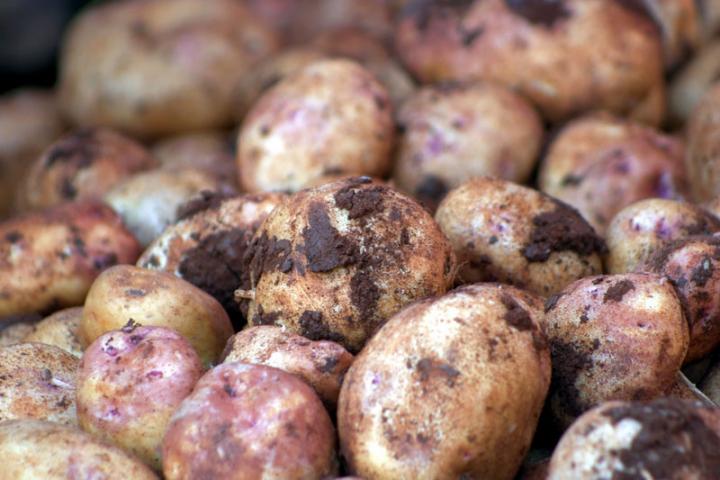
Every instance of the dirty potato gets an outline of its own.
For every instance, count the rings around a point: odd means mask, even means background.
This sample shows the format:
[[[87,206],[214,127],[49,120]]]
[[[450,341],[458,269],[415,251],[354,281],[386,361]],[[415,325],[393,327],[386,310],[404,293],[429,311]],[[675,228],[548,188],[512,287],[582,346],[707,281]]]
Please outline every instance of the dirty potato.
[[[28,342],[37,342],[56,346],[78,357],[82,357],[83,348],[78,335],[79,327],[82,314],[82,307],[76,307],[58,311],[40,321],[34,326],[33,330],[24,337],[23,341]]]

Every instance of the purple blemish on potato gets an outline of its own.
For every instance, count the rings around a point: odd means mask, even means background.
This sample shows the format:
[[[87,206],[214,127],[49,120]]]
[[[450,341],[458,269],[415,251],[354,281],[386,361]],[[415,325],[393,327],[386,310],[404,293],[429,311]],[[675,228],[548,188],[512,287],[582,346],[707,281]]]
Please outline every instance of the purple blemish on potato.
[[[115,356],[120,352],[117,348],[112,345],[110,345],[106,344],[103,348],[104,352],[111,356]]]
[[[107,417],[116,417],[120,415],[120,414],[119,410],[115,407],[114,407],[107,412]]]
[[[160,379],[164,376],[162,372],[160,371],[154,370],[146,374],[146,378],[150,380]]]
[[[654,230],[657,236],[662,239],[669,239],[672,233],[671,228],[666,224],[666,220],[664,217],[659,219],[656,223]]]
[[[625,161],[618,161],[614,166],[614,171],[617,173],[621,174],[625,174],[629,173],[631,169],[629,163]]]
[[[428,149],[430,154],[436,155],[442,152],[445,146],[443,141],[441,137],[437,134],[433,134],[428,143]]]
[[[144,337],[140,335],[132,335],[131,337],[130,335],[129,342],[133,345],[137,345]]]
[[[376,374],[374,374],[371,382],[373,386],[374,385],[379,385],[380,381],[380,375]]]
[[[660,198],[671,199],[676,197],[675,190],[673,186],[673,182],[672,175],[668,172],[662,172],[656,181],[655,188],[655,196]]]
[[[630,227],[633,231],[638,232],[641,230],[641,225],[637,223],[632,220],[629,220]]]

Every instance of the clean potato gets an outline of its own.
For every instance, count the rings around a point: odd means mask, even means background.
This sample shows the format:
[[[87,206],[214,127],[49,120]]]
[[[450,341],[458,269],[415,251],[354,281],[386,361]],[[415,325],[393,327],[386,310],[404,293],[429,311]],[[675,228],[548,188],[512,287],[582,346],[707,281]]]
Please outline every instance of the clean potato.
[[[64,309],[54,313],[35,324],[33,329],[24,337],[23,341],[28,342],[37,342],[56,346],[80,358],[84,350],[78,335],[80,323],[82,316],[83,307],[73,307],[75,308]]]

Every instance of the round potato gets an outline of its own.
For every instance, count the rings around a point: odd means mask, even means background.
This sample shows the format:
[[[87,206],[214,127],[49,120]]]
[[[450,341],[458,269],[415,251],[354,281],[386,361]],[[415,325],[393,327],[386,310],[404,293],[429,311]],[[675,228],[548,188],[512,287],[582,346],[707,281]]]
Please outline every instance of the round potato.
[[[4,326],[0,324],[0,347],[4,347],[25,341],[25,338],[33,332],[36,328],[34,323],[22,321],[19,321],[8,324]]]
[[[720,195],[720,133],[720,121],[717,117],[716,111],[720,104],[720,83],[717,83],[703,95],[702,99],[690,118],[687,128],[687,151],[685,157],[685,164],[690,182],[692,196],[696,201],[701,202],[709,201]]]
[[[255,478],[286,480],[322,478],[336,474],[335,439],[333,425],[320,400],[309,386],[295,376],[271,367],[238,363],[229,363],[217,366],[202,377],[191,395],[183,401],[174,414],[163,441],[163,472],[167,480],[206,478],[240,479]]]
[[[338,413],[338,427],[342,450],[350,471],[364,478],[383,479],[446,478],[472,478],[513,479],[530,445],[550,381],[550,355],[542,328],[542,303],[537,297],[512,287],[486,284],[463,287],[438,298],[416,302],[392,317],[360,353],[347,374],[340,393]]]
[[[692,113],[700,103],[703,96],[717,80],[720,73],[720,38],[706,45],[693,57],[681,69],[673,78],[670,86],[668,98],[669,109],[672,120],[681,126],[690,118]]]
[[[58,311],[39,322],[34,326],[33,330],[24,337],[23,341],[28,342],[37,342],[56,346],[78,357],[82,357],[83,348],[78,336],[79,327],[83,311],[82,307],[76,307]]]

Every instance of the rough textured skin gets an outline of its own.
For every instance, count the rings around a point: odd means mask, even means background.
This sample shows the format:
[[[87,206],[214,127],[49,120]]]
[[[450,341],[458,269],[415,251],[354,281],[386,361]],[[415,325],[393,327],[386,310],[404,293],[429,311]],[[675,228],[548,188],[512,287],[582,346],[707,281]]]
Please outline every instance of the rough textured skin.
[[[354,359],[353,355],[337,343],[329,341],[312,341],[299,335],[288,332],[279,327],[271,326],[259,326],[248,328],[231,337],[225,349],[223,363],[239,362],[262,365],[277,368],[297,376],[313,387],[330,412],[334,415],[338,397],[344,376]]]
[[[522,97],[501,86],[483,83],[462,85],[450,84],[424,88],[409,98],[399,110],[398,119],[402,134],[393,176],[398,187],[434,209],[442,198],[443,194],[473,177],[485,175],[522,183],[528,180],[537,160],[543,136],[543,126],[537,113]],[[437,183],[437,189],[426,189],[433,182]]]
[[[101,271],[112,265],[135,262],[140,252],[140,248],[136,240],[123,226],[119,217],[107,206],[94,202],[68,203],[52,209],[35,212],[0,223],[0,321],[7,316],[36,312],[43,313],[81,304],[92,282]]]
[[[264,94],[254,105],[246,117],[238,138],[238,161],[241,185],[248,191],[297,191],[312,178],[328,173],[350,173],[382,176],[389,168],[394,139],[393,109],[386,90],[367,69],[350,60],[336,59],[315,62],[284,79]]]
[[[714,480],[720,468],[720,409],[708,407],[698,402],[662,399],[651,402],[608,402],[586,413],[566,431],[555,451],[551,461],[548,480],[606,479],[625,480],[644,478],[676,480]]]
[[[313,340],[333,340],[356,353],[371,335],[391,316],[407,304],[417,299],[444,293],[454,281],[455,258],[450,245],[430,215],[417,203],[385,185],[374,183],[367,177],[356,177],[296,193],[274,210],[255,235],[250,266],[254,297],[249,306],[248,318],[251,325],[276,324]]]
[[[338,407],[338,426],[342,450],[350,471],[364,478],[383,479],[445,479],[472,478],[513,479],[531,442],[550,381],[550,354],[542,331],[543,313],[540,299],[516,288],[494,284],[465,286],[438,298],[416,302],[392,317],[356,358],[343,383]]]
[[[0,325],[0,347],[3,347],[23,342],[25,338],[35,330],[35,324],[30,322],[18,322],[4,326]]]
[[[108,129],[85,129],[76,131],[58,140],[46,148],[42,155],[33,163],[20,194],[19,203],[24,209],[51,207],[63,202],[96,198],[100,198],[119,182],[138,172],[157,166],[157,162],[142,145],[127,137]]]
[[[0,423],[0,456],[3,460],[3,466],[0,476],[1,480],[30,480],[41,479],[48,480],[91,479],[116,480],[158,480],[157,476],[139,460],[117,448],[104,444],[78,429],[54,423],[32,420],[18,420]]]
[[[51,315],[45,318],[34,326],[33,331],[29,333],[24,337],[23,341],[28,342],[35,342],[53,345],[66,351],[77,357],[81,357],[83,353],[83,347],[78,336],[79,327],[83,311],[82,307],[76,307],[58,311]]]
[[[458,277],[460,282],[498,281],[512,284],[547,297],[558,292],[570,283],[585,276],[602,273],[601,255],[604,248],[602,241],[577,211],[546,195],[504,180],[483,177],[471,180],[450,192],[437,210],[435,217],[442,230],[451,242],[460,266]],[[531,255],[535,240],[543,239],[547,255],[540,258]],[[550,215],[565,218],[566,228],[556,231],[552,229],[559,224],[558,219],[543,223],[543,218]]]
[[[130,320],[145,326],[158,326],[172,328],[184,336],[192,344],[205,366],[214,363],[218,360],[227,340],[233,332],[230,320],[220,304],[212,297],[189,283],[169,274],[125,265],[111,268],[99,276],[88,293],[79,330],[80,338],[84,345],[89,345],[101,335],[109,331],[121,329]]]
[[[692,113],[700,103],[703,96],[717,80],[720,75],[720,39],[706,44],[689,60],[673,78],[669,90],[668,102],[670,117],[678,124],[683,124],[691,117]]]
[[[491,80],[507,85],[531,100],[549,121],[560,122],[585,111],[601,109],[628,116],[653,124],[660,123],[664,110],[664,91],[661,37],[652,21],[623,6],[621,1],[595,0],[561,0],[552,2],[521,0],[485,0],[448,2],[415,0],[406,9],[395,35],[396,50],[412,73],[426,83],[448,80]]]
[[[656,197],[670,199],[681,199],[688,190],[685,169],[683,164],[684,146],[680,140],[644,126],[607,115],[596,114],[574,120],[566,125],[551,145],[541,165],[538,183],[541,190],[562,200],[577,208],[602,236],[613,216],[626,206],[643,199]]]
[[[607,273],[615,274],[635,271],[643,263],[656,251],[668,243],[691,235],[704,234],[711,234],[720,230],[720,221],[696,205],[688,203],[662,199],[646,199],[625,207],[610,222],[605,236],[608,247],[608,254],[604,260]]]
[[[333,425],[320,400],[309,386],[295,376],[274,368],[234,362],[217,366],[201,378],[192,394],[184,400],[173,416],[163,442],[163,472],[167,480],[208,478],[285,480],[326,478],[336,473],[335,440]]]
[[[552,352],[553,370],[553,383],[549,400],[553,416],[565,428],[583,412],[605,401],[614,400],[648,400],[664,395],[675,382],[688,350],[689,335],[681,304],[670,282],[661,276],[652,274],[626,274],[588,277],[573,283],[556,298],[546,304],[546,330]]]
[[[75,401],[76,378],[78,365],[78,359],[69,353],[53,346],[37,343],[20,343],[0,348],[0,423],[15,419],[38,419],[73,425],[77,423]]]
[[[720,132],[720,121],[717,114],[717,109],[720,104],[720,85],[714,85],[703,96],[698,106],[691,115],[687,129],[687,152],[685,156],[685,164],[690,182],[693,198],[697,201],[709,201],[720,194]]]
[[[683,306],[685,315],[690,328],[690,345],[686,360],[687,364],[700,359],[711,353],[720,343],[720,298],[717,293],[720,286],[720,237],[705,235],[698,235],[684,238],[670,243],[656,252],[644,263],[638,267],[638,271],[653,272],[668,277],[676,289]]]
[[[204,372],[200,359],[188,341],[174,330],[161,327],[143,327],[130,324],[122,329],[109,332],[96,339],[88,348],[82,358],[77,381],[77,416],[81,428],[99,438],[114,444],[136,455],[156,470],[161,470],[160,445],[171,416],[180,403],[192,392],[194,386]]]

